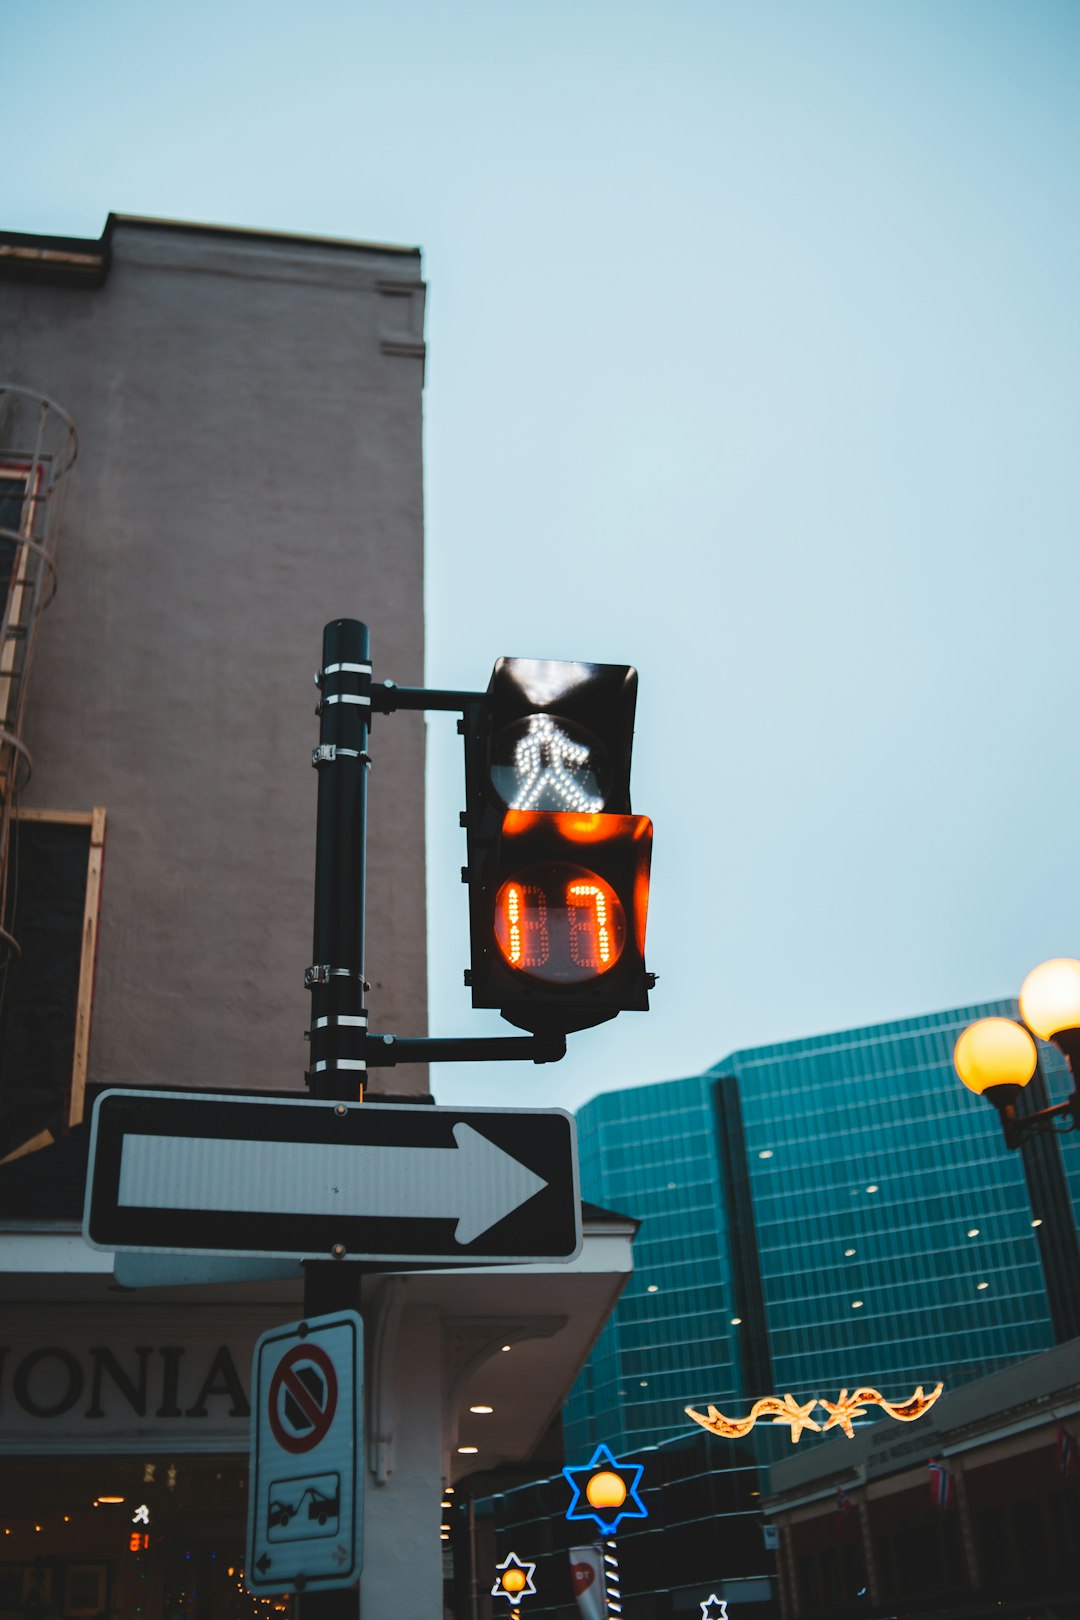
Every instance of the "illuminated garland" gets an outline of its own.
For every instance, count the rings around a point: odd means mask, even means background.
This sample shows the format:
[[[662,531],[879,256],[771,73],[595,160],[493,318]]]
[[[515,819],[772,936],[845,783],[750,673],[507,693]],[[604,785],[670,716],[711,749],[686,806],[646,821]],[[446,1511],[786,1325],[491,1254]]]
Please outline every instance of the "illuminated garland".
[[[877,1390],[867,1387],[857,1388],[849,1398],[847,1389],[841,1390],[835,1402],[815,1397],[801,1406],[789,1392],[784,1397],[770,1396],[757,1400],[747,1418],[729,1419],[710,1403],[706,1417],[691,1407],[684,1408],[687,1415],[712,1432],[727,1438],[741,1438],[749,1432],[759,1418],[771,1417],[774,1423],[789,1425],[792,1443],[797,1443],[804,1428],[820,1433],[839,1426],[849,1439],[854,1437],[853,1420],[865,1415],[868,1406],[877,1405],[892,1418],[904,1422],[911,1422],[923,1416],[941,1395],[944,1386],[940,1381],[928,1396],[919,1385],[907,1401],[898,1404],[888,1401]],[[810,1415],[818,1405],[830,1415],[824,1424],[816,1422]]]

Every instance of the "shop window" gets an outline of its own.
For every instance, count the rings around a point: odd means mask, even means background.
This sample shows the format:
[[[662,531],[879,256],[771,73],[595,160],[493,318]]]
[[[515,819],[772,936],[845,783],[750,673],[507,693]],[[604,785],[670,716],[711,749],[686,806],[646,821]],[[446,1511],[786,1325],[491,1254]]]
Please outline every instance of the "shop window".
[[[0,1161],[47,1145],[83,1118],[105,828],[105,810],[86,813],[19,810],[11,820],[5,927],[21,947],[0,966]]]

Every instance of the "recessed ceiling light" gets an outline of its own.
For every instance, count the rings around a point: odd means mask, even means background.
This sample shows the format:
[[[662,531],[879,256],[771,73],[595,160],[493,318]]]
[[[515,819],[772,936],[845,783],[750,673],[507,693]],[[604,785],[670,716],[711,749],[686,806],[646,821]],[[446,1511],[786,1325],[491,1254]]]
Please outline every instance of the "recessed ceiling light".
[[[508,1345],[503,1345],[501,1348],[503,1353],[508,1352],[512,1346]]]
[[[121,1495],[102,1495],[97,1499],[104,1504],[119,1504],[124,1502],[125,1498]]]
[[[440,1531],[448,1533],[450,1530],[450,1526],[447,1524],[440,1524]]]
[[[864,1303],[861,1299],[859,1300],[852,1301],[851,1308],[853,1309],[862,1308]]]
[[[448,1542],[450,1538],[448,1534],[442,1533],[439,1539],[443,1542]]]
[[[976,1228],[970,1228],[966,1234],[969,1239],[980,1235],[980,1229]]]
[[[445,1509],[451,1508],[452,1504],[448,1500],[444,1500],[440,1502],[440,1508]]]
[[[988,1288],[989,1284],[985,1281],[980,1281],[976,1286],[978,1291],[984,1290]]]
[[[647,1387],[648,1381],[643,1379],[640,1383],[640,1387]]]
[[[449,1495],[454,1493],[455,1488],[449,1485],[445,1487],[445,1494]]]
[[[851,1257],[855,1255],[857,1249],[850,1247],[846,1249],[845,1248],[844,1253],[845,1257]]]
[[[478,1447],[469,1445],[462,1445],[457,1448],[458,1454],[476,1454],[478,1451]]]
[[[470,1413],[481,1414],[489,1414],[493,1413],[493,1407],[489,1405],[477,1404],[469,1407]]]
[[[868,1184],[865,1190],[868,1194],[873,1194],[880,1190],[878,1184]]]
[[[743,1320],[743,1319],[739,1317],[735,1317],[731,1319],[731,1325],[741,1325]]]
[[[677,1183],[667,1183],[667,1190],[675,1190],[677,1186]]]
[[[758,1155],[759,1159],[766,1160],[771,1159],[774,1155],[772,1150],[767,1149],[759,1151]]]
[[[647,1292],[654,1293],[658,1291],[658,1285],[651,1284],[647,1286]]]
[[[1030,1223],[1032,1228],[1036,1228],[1040,1227],[1043,1223],[1041,1218],[1035,1218]]]

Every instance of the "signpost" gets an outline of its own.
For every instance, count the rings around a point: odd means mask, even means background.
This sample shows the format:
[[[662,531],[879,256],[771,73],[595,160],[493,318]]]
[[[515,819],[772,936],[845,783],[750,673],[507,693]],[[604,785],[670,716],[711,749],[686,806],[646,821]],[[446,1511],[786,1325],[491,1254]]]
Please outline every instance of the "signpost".
[[[645,1010],[655,977],[643,966],[651,823],[630,814],[629,781],[637,675],[630,667],[500,659],[486,693],[373,685],[368,626],[343,618],[326,625],[318,673],[320,737],[310,759],[318,774],[313,958],[303,977],[311,996],[309,1096],[113,1090],[99,1096],[93,1114],[83,1232],[90,1245],[127,1256],[117,1274],[135,1285],[263,1275],[275,1260],[303,1261],[305,1321],[264,1333],[256,1349],[247,1585],[256,1594],[294,1590],[298,1620],[356,1620],[360,1566],[361,1279],[366,1265],[451,1267],[570,1262],[582,1247],[575,1122],[559,1109],[472,1110],[362,1103],[369,1069],[433,1061],[556,1061],[566,1054],[566,1035],[632,1009]],[[373,1035],[368,1028],[364,901],[370,718],[399,710],[457,711],[465,741],[469,867],[474,1005],[496,1007],[528,1037],[435,1038]],[[612,1467],[581,1483],[601,1529],[607,1513],[644,1517],[634,1480],[606,1453]],[[503,1595],[518,1596],[521,1568],[504,1571]],[[146,1256],[174,1257],[148,1274]]]
[[[482,1110],[333,1102],[281,1096],[113,1090],[100,1095],[94,1107],[83,1231],[94,1247],[123,1251],[421,1263],[441,1266],[569,1261],[581,1251],[575,1121],[563,1110]]]
[[[268,1330],[255,1347],[252,1386],[253,1413],[245,1583],[253,1594],[344,1589],[357,1581],[362,1565],[362,1321],[355,1311],[341,1311]]]

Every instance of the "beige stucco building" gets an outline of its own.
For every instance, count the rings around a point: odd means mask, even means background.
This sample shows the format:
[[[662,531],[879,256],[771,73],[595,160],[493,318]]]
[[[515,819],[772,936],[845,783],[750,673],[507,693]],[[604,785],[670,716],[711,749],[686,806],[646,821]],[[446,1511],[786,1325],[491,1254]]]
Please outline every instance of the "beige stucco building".
[[[90,1106],[105,1087],[303,1092],[313,900],[317,668],[324,624],[344,616],[369,623],[376,678],[423,682],[422,408],[425,293],[418,250],[112,216],[98,241],[0,234],[0,558],[7,597],[0,653],[0,788],[8,817],[6,930],[19,944],[0,1005],[0,1158],[0,1255],[0,1614],[158,1616],[224,1620],[263,1611],[241,1589],[251,1346],[259,1332],[303,1312],[300,1266],[194,1268],[185,1285],[127,1287],[110,1254],[88,1248],[79,1234]],[[443,1613],[445,1486],[529,1454],[555,1414],[626,1280],[633,1223],[592,1211],[580,1255],[569,1264],[385,1276],[365,1281],[366,1376],[364,1617],[370,1620]],[[373,1026],[405,1035],[425,1035],[424,719],[408,712],[373,721],[369,804],[367,977]],[[376,1070],[371,1093],[425,1099],[426,1070]]]

